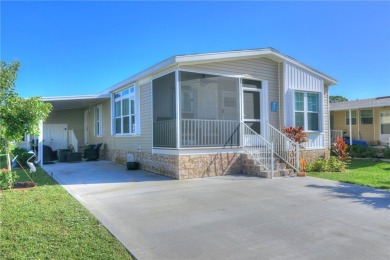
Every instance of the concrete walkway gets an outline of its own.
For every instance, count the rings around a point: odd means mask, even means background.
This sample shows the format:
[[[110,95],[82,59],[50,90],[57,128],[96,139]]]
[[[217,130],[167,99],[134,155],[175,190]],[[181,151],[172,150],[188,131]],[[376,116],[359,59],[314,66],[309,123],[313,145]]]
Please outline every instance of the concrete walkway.
[[[281,178],[272,180],[239,175],[178,181],[143,171],[126,171],[125,166],[106,161],[97,162],[63,163],[44,166],[45,170],[50,174],[73,196],[78,200],[111,231],[136,258],[141,259],[390,259],[390,192],[309,177],[301,178]]]

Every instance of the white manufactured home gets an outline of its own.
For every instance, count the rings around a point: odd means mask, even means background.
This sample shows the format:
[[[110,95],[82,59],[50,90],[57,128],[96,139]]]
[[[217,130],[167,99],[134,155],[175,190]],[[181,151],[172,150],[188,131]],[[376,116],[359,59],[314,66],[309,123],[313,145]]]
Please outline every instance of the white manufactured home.
[[[281,175],[285,167],[278,167],[283,164],[295,170],[299,169],[299,158],[304,157],[307,161],[320,156],[329,156],[329,130],[328,87],[337,83],[335,79],[271,48],[174,56],[155,65],[95,95],[43,98],[53,105],[53,110],[44,125],[42,142],[54,150],[65,148],[71,143],[76,150],[82,150],[86,145],[102,143],[101,158],[124,163],[128,154],[133,154],[143,169],[179,179],[221,175],[235,173],[253,173],[270,177]],[[301,149],[281,133],[282,128],[290,126],[302,126],[309,139]]]

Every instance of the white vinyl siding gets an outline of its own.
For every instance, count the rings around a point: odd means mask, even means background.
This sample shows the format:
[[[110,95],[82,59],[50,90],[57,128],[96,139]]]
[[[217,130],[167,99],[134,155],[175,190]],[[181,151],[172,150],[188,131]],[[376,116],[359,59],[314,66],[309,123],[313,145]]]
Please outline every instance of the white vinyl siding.
[[[328,89],[324,84],[324,80],[320,77],[310,72],[288,62],[284,62],[281,70],[283,74],[282,81],[283,85],[284,101],[281,107],[283,106],[284,120],[284,126],[294,126],[298,123],[304,127],[305,131],[309,131],[308,136],[308,142],[302,144],[308,149],[322,149],[327,148],[326,142],[328,130],[326,128],[328,125]],[[303,99],[304,109],[303,112],[300,106],[296,111],[295,107],[303,104],[295,104],[295,93],[303,93]],[[298,94],[301,99],[302,94]]]

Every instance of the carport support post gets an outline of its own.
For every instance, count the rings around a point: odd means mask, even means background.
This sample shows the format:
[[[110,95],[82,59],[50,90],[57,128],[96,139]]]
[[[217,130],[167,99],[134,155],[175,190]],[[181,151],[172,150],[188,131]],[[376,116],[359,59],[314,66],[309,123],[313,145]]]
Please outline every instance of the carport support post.
[[[41,119],[39,123],[39,127],[38,144],[38,157],[39,163],[42,168],[43,164],[43,123]]]
[[[349,127],[350,141],[350,145],[352,145],[352,120],[351,113],[351,109],[349,109]]]

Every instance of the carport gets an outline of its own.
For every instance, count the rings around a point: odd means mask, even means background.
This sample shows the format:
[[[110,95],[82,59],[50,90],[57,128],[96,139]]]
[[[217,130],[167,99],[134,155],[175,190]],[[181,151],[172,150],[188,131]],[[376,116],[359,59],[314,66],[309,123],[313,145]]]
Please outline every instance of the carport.
[[[44,123],[40,122],[40,132],[38,136],[34,137],[27,135],[24,142],[19,145],[29,150],[32,149],[32,143],[35,143],[38,149],[38,160],[40,165],[43,166],[43,145],[49,146],[53,151],[57,151],[59,149],[68,149],[69,145],[71,145],[77,153],[80,146],[83,146],[88,143],[88,123],[90,111],[86,108],[92,105],[110,98],[110,95],[106,94],[98,94],[96,95],[66,96],[58,97],[44,97],[43,101],[47,102],[52,104],[52,110],[49,116]]]

